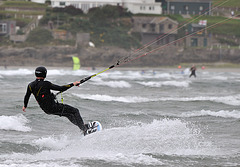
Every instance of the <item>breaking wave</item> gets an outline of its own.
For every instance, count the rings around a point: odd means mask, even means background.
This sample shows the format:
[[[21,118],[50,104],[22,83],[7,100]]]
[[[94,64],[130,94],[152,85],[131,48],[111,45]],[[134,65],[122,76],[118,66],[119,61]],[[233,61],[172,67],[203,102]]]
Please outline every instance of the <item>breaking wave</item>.
[[[29,121],[26,117],[21,114],[19,114],[15,116],[0,116],[0,129],[3,130],[12,130],[16,131],[27,132],[31,131],[31,128],[25,125],[30,122]]]

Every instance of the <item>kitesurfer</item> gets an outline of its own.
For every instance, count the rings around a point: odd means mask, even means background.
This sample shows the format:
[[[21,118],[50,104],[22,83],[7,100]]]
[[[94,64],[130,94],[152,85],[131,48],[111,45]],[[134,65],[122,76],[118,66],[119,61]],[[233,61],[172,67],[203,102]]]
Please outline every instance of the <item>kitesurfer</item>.
[[[54,90],[63,92],[74,86],[78,86],[80,82],[81,81],[76,81],[72,83],[65,85],[61,86],[53,84],[50,82],[45,80],[47,73],[47,69],[41,66],[36,68],[35,72],[36,80],[28,84],[27,90],[24,99],[24,105],[22,109],[25,113],[28,103],[31,94],[33,94],[41,109],[47,114],[62,116],[67,117],[73,124],[77,126],[83,131],[84,135],[88,134],[88,128],[87,124],[84,124],[83,120],[80,114],[78,109],[66,104],[58,103],[56,100],[55,95],[49,90]]]
[[[191,73],[189,77],[191,77],[193,75],[196,79],[196,66],[193,65],[190,69]]]

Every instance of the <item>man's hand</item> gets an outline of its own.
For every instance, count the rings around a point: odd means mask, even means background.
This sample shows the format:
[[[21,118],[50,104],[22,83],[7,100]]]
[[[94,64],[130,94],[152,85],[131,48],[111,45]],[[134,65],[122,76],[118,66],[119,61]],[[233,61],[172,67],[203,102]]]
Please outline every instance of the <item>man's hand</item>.
[[[81,81],[77,81],[73,82],[74,86],[79,86],[80,82]]]
[[[22,108],[23,112],[26,112],[26,107],[23,106]]]

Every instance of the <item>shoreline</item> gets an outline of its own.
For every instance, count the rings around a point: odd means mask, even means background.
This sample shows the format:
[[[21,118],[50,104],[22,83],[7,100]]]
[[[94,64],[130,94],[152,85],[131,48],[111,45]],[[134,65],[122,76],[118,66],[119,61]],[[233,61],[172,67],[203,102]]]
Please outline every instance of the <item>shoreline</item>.
[[[115,70],[124,71],[132,71],[130,70],[137,71],[143,71],[141,70],[150,71],[150,70],[157,71],[179,71],[184,70],[191,67],[191,66],[180,68],[180,70],[177,66],[175,67],[141,67],[116,67],[112,69],[110,69],[111,71]],[[197,65],[197,71],[204,72],[204,71],[211,72],[239,72],[240,74],[240,68],[236,67],[205,67],[205,69],[201,69],[199,65],[199,68]],[[3,67],[5,66],[0,66],[0,70],[11,70],[26,69],[35,70],[36,66],[11,66]],[[92,70],[92,67],[81,67],[80,70],[95,71],[101,71],[109,67],[107,66],[105,67],[95,67],[95,70]],[[71,67],[60,67],[46,66],[48,70],[49,69],[57,69],[70,70],[73,68]]]

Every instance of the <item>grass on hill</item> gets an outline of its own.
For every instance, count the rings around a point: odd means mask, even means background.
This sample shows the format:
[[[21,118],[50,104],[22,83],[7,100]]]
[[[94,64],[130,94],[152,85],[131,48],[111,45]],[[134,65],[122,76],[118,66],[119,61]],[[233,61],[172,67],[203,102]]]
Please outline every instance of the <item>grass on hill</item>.
[[[238,37],[240,37],[240,33],[239,29],[240,25],[240,20],[232,19],[231,19],[219,24],[213,27],[208,29],[208,31],[214,33],[214,34],[229,35],[234,35]],[[182,17],[181,15],[170,15],[172,16],[167,16],[179,22],[179,26],[186,24],[197,23],[200,21],[198,20],[207,20],[207,25],[208,27],[212,25],[216,24],[225,20],[226,20],[226,18],[221,16],[200,16],[202,17],[197,16],[193,16],[191,19],[187,18],[187,19]]]
[[[4,1],[2,5],[0,6],[3,7],[11,7],[26,8],[32,8],[32,9],[36,8],[40,8],[44,9],[48,6],[45,4],[41,4],[32,2],[24,1]]]
[[[222,4],[221,7],[224,7],[237,8],[235,7],[239,8],[240,6],[240,0],[213,0],[213,6],[217,6],[221,4]]]

